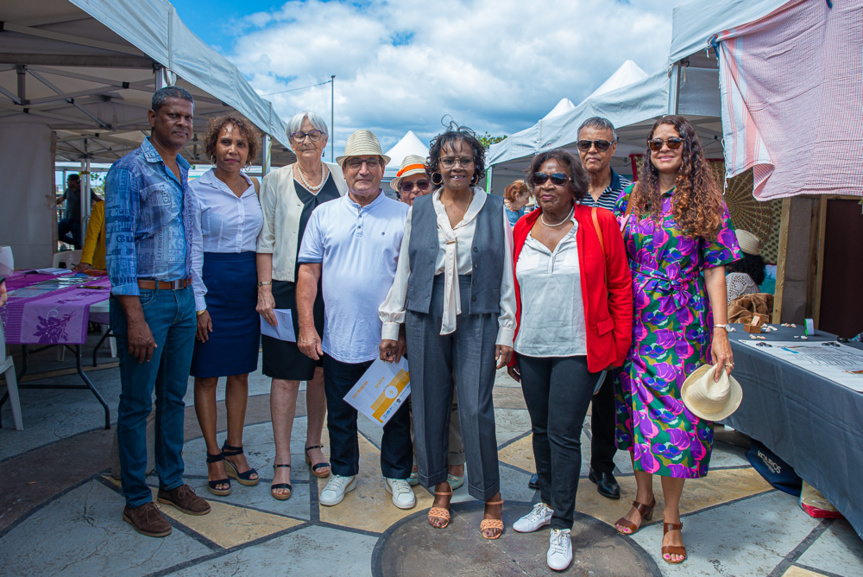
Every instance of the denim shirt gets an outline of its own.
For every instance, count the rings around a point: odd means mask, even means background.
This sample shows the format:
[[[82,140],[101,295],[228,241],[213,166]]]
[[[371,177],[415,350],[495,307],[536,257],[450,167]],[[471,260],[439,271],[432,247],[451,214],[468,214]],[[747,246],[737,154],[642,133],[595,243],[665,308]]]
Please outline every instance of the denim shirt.
[[[186,188],[189,165],[181,156],[176,157],[181,176],[179,181],[164,163],[149,139],[145,139],[140,147],[113,164],[107,176],[105,186],[106,264],[114,295],[139,295],[138,278],[171,281],[190,278],[191,212],[187,206]]]

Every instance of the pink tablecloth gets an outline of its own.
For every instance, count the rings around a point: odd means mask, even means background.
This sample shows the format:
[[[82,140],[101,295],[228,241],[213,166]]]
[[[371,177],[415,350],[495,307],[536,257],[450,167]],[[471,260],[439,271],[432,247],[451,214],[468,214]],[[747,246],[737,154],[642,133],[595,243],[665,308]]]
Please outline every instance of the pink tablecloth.
[[[7,289],[10,293],[7,305],[0,309],[0,318],[4,325],[7,344],[82,344],[86,342],[90,306],[107,299],[110,294],[110,284],[107,277],[94,277],[80,276],[81,285],[61,288],[39,293],[37,289],[59,278],[49,275],[15,273],[6,279]],[[70,274],[62,277],[69,278]]]

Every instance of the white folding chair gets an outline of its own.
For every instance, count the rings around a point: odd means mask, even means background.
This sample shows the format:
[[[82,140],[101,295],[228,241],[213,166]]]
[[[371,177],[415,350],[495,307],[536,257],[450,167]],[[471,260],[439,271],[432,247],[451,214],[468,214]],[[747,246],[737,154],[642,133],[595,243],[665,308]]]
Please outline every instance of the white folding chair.
[[[66,268],[71,270],[73,267],[80,263],[82,252],[82,250],[73,250],[69,251],[64,251],[53,254],[53,268]]]
[[[12,411],[15,428],[17,430],[23,430],[23,423],[17,383],[17,377],[12,356],[7,356],[6,350],[5,335],[1,321],[0,323],[0,372],[5,374],[7,390]]]

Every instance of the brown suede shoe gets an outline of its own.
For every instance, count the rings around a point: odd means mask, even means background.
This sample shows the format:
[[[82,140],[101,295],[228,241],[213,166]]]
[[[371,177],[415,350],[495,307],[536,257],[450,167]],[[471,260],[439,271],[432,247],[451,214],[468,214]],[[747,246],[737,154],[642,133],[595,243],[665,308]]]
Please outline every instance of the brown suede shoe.
[[[204,515],[210,512],[211,508],[208,502],[204,499],[196,495],[192,488],[188,484],[184,484],[174,489],[170,490],[159,489],[157,498],[158,502],[171,505],[183,512],[190,515]]]
[[[172,528],[170,524],[163,514],[159,511],[153,502],[150,502],[134,508],[126,507],[123,512],[122,516],[123,520],[129,523],[138,532],[144,535],[154,537],[164,537],[168,535],[172,532]]]

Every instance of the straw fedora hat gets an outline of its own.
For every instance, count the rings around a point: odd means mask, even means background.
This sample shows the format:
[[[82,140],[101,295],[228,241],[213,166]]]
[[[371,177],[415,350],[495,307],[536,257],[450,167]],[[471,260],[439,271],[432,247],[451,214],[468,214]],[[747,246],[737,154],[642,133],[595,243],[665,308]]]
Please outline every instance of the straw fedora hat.
[[[683,403],[692,413],[701,418],[710,421],[719,421],[725,419],[736,411],[742,400],[742,389],[739,383],[732,377],[728,376],[726,371],[722,371],[719,381],[715,382],[713,376],[713,366],[706,364],[700,367],[687,377],[681,388],[681,395]]]
[[[756,235],[748,231],[737,229],[735,233],[739,246],[744,253],[756,256],[761,254],[762,247],[762,243]]]
[[[411,176],[419,174],[426,175],[425,160],[422,156],[416,155],[408,155],[403,160],[397,173],[397,177],[393,179],[390,183],[391,188],[398,193],[399,190],[399,185],[402,179]]]
[[[378,138],[370,130],[360,129],[351,134],[346,142],[345,151],[343,155],[336,158],[337,163],[344,168],[344,162],[348,157],[363,156],[379,156],[384,159],[385,166],[391,161],[390,157],[383,154]]]

